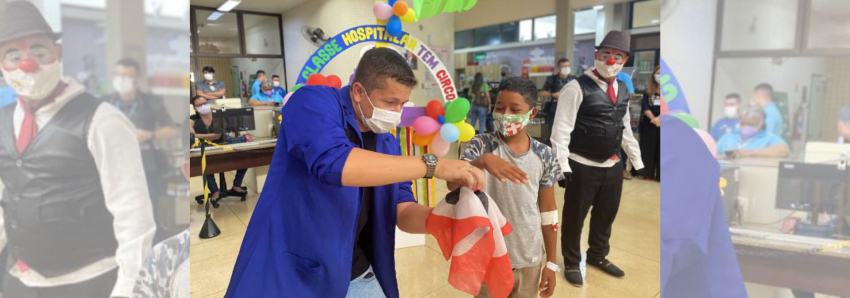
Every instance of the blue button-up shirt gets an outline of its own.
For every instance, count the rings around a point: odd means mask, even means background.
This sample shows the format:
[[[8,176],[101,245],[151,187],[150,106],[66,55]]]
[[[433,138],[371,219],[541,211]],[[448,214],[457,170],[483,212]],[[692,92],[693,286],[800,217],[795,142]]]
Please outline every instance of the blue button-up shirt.
[[[252,84],[251,95],[261,94],[260,89],[262,81],[258,79],[255,79],[254,83]]]
[[[362,148],[362,144],[352,143],[346,135],[347,130],[362,140],[347,87],[338,90],[323,86],[305,86],[295,93],[282,111],[282,119],[278,140],[265,185],[246,231],[225,297],[345,297],[350,282],[355,233],[361,205],[361,188],[342,186],[342,172],[349,154],[353,148]],[[364,247],[376,276],[386,296],[392,298],[399,296],[394,263],[394,244],[397,204],[415,201],[408,182],[375,187],[369,221],[364,230],[372,233],[372,247]],[[400,145],[392,134],[376,134],[376,152],[392,155],[400,155]]]
[[[782,137],[784,133],[784,124],[782,116],[778,108],[775,103],[771,102],[764,106],[765,118],[765,127],[767,131],[773,133],[774,135]]]
[[[762,149],[782,144],[786,144],[782,138],[765,130],[763,130],[754,136],[748,139],[743,139],[739,131],[734,131],[726,134],[719,140],[716,147],[718,155],[721,155],[728,151],[732,151],[740,149],[751,150],[755,150]]]
[[[252,100],[257,100],[263,102],[274,102],[282,104],[283,102],[283,98],[278,94],[273,92],[271,96],[268,96],[261,92],[257,94],[255,94],[249,99]]]

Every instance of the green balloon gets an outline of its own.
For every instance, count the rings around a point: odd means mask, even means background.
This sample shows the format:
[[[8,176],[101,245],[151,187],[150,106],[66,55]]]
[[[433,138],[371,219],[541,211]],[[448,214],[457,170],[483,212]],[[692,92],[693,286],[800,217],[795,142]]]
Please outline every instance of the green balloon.
[[[675,114],[671,114],[671,116],[675,117],[682,121],[686,124],[692,128],[699,128],[699,123],[694,117],[689,114],[685,113],[673,113]]]
[[[293,87],[292,87],[290,92],[294,92],[303,87],[305,85],[301,84],[298,84]]]
[[[445,117],[446,123],[454,123],[462,121],[466,118],[470,108],[470,102],[465,98],[458,98],[448,105]]]

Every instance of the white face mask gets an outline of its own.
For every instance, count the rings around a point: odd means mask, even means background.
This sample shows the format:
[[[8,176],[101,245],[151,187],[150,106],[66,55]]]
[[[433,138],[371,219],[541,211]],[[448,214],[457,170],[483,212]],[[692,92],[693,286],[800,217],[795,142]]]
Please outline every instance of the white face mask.
[[[571,68],[569,67],[563,67],[560,69],[561,73],[561,74],[568,75],[570,74],[571,70]]]
[[[209,81],[212,81],[214,77],[214,75],[210,73],[206,73],[205,75],[204,73],[204,78]]]
[[[726,106],[724,109],[724,114],[726,118],[736,118],[737,116],[737,106]]]
[[[128,94],[134,90],[134,83],[132,78],[124,76],[116,76],[113,80],[113,86],[114,90],[120,94]]]
[[[656,74],[655,73],[654,78],[656,82],[656,83],[660,83],[660,74]]]
[[[273,81],[273,83],[274,87],[278,87],[280,86],[280,82],[278,81]]]
[[[595,66],[600,75],[607,79],[614,77],[622,70],[623,66],[622,64],[607,65],[605,61],[595,60]]]
[[[200,114],[205,115],[210,114],[211,110],[210,106],[207,104],[205,104],[201,106],[196,108],[197,112]]]
[[[361,106],[362,102],[358,104],[361,114],[361,120],[372,132],[380,134],[383,133],[388,133],[394,128],[398,126],[401,121],[401,112],[395,112],[375,107],[372,103],[368,95],[364,92],[368,101],[373,108],[373,114],[371,118],[366,118]]]
[[[61,62],[58,60],[50,64],[41,64],[38,71],[34,73],[26,73],[20,69],[8,72],[1,69],[6,83],[14,89],[18,95],[31,100],[43,100],[54,90],[59,83],[62,75]]]

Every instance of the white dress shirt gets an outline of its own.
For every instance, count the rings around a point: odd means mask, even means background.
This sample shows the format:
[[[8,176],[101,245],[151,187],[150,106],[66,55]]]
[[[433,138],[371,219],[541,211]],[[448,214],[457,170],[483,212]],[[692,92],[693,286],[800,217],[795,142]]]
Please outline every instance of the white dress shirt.
[[[14,265],[8,273],[18,278],[25,285],[31,287],[50,287],[80,283],[95,278],[118,267],[118,278],[112,292],[113,297],[130,297],[144,259],[150,254],[151,244],[156,228],[138,143],[136,137],[134,125],[118,110],[106,102],[99,105],[92,118],[88,134],[87,144],[99,171],[106,207],[114,217],[114,235],[118,244],[115,256],[105,258],[66,274],[49,278],[43,276],[31,268],[23,273]],[[67,102],[85,91],[84,87],[70,78],[62,78],[68,86],[52,103],[44,106],[35,113],[36,124],[40,131]],[[15,137],[19,136],[24,116],[24,109],[18,104],[14,111],[13,118]],[[4,247],[7,242],[1,207],[0,208],[0,248]],[[0,197],[5,186],[0,179]]]
[[[550,140],[560,162],[562,170],[566,172],[572,172],[568,159],[588,166],[599,167],[611,167],[617,164],[619,157],[613,160],[609,159],[601,163],[595,162],[579,155],[575,153],[571,153],[568,148],[570,143],[571,134],[574,129],[578,111],[583,101],[583,95],[581,87],[578,80],[572,80],[561,90],[553,125],[553,129]],[[627,110],[623,119],[623,122],[626,128],[623,132],[623,140],[622,147],[636,170],[641,170],[644,166],[641,157],[639,144],[635,138],[631,129],[630,118],[630,114]],[[597,83],[602,90],[607,90],[608,86],[606,82],[599,79],[593,72],[596,67],[592,67],[583,73],[589,76],[593,81]],[[614,87],[615,95],[619,92],[617,80],[614,80]]]

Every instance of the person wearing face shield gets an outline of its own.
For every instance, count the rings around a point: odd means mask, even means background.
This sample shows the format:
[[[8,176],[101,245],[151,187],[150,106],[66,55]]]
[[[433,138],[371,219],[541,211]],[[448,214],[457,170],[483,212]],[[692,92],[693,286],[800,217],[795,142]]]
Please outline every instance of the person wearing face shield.
[[[399,297],[394,261],[394,239],[396,227],[408,233],[426,233],[426,220],[432,209],[416,203],[411,190],[411,180],[434,177],[475,189],[483,189],[486,183],[483,172],[466,161],[440,159],[428,153],[421,157],[401,156],[398,140],[391,133],[401,122],[402,107],[409,99],[417,80],[402,55],[389,48],[373,48],[363,54],[356,69],[355,78],[351,85],[338,89],[322,86],[305,86],[292,95],[282,112],[279,137],[265,185],[245,234],[225,297]]]
[[[732,93],[725,96],[724,107],[724,117],[717,121],[715,123],[711,128],[710,133],[716,142],[721,139],[727,133],[737,130],[739,122],[738,115],[738,109],[741,104],[741,96],[737,93]]]
[[[260,93],[253,95],[248,101],[249,106],[278,106],[283,104],[283,98],[277,93],[273,91],[274,86],[272,81],[265,81],[260,84]]]
[[[0,173],[0,188],[3,218],[0,222],[0,245],[9,251],[8,273],[4,281],[3,297],[130,297],[144,259],[149,252],[156,229],[136,133],[130,120],[117,109],[89,94],[80,83],[62,75],[62,45],[56,42],[61,36],[52,30],[36,7],[28,1],[9,2],[0,20],[0,69],[7,84],[13,88],[18,96],[16,103],[0,110]]]
[[[622,277],[626,274],[606,258],[610,250],[609,241],[612,226],[619,207],[623,182],[623,166],[618,154],[621,146],[635,169],[639,171],[644,168],[639,146],[630,127],[630,116],[628,110],[630,95],[625,83],[617,81],[616,76],[629,59],[630,35],[620,31],[610,31],[597,48],[595,67],[590,68],[580,77],[566,85],[560,93],[551,141],[566,178],[560,185],[566,188],[564,200],[561,243],[566,267],[565,272],[567,281],[574,286],[582,286],[583,282],[579,265],[582,259],[580,248],[581,233],[589,208],[593,207],[588,241],[587,264],[615,277]]]
[[[205,66],[202,71],[203,73],[204,80],[198,81],[195,86],[197,96],[202,96],[209,100],[214,100],[224,98],[226,94],[226,85],[224,81],[215,80],[215,71],[213,67],[209,66]]]
[[[726,134],[719,140],[716,146],[717,154],[732,158],[749,157],[786,157],[790,155],[790,149],[786,142],[779,136],[767,130],[765,125],[766,117],[764,110],[761,106],[751,104],[739,108],[739,116],[740,120],[739,129]]]

